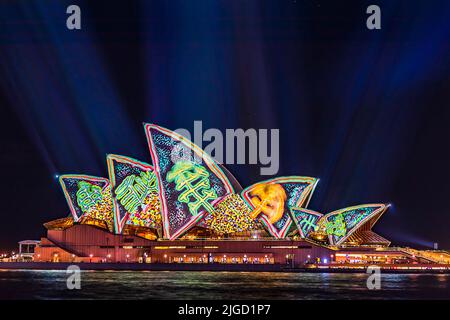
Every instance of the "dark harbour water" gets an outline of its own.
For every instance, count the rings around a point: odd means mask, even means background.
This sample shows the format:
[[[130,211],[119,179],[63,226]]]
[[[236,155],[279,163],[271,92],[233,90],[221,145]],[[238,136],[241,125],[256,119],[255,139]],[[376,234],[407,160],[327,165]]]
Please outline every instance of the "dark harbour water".
[[[82,271],[81,276],[81,290],[68,290],[66,286],[67,277],[65,271],[0,270],[0,299],[307,299],[450,299],[450,275],[404,274],[383,274],[381,280],[381,290],[368,290],[366,286],[367,274],[305,273],[283,273],[217,272],[159,271]]]

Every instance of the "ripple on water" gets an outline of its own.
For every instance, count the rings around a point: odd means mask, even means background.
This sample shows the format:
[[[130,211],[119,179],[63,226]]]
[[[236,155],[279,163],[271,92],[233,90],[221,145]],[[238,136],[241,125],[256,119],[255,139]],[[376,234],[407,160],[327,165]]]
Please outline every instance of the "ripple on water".
[[[366,286],[367,274],[312,273],[283,273],[263,272],[259,273],[243,272],[199,272],[177,271],[90,271],[82,272],[82,290],[68,290],[66,286],[66,271],[2,270],[0,274],[0,299],[450,299],[450,275],[406,274],[382,274],[381,283],[381,290],[368,290]]]

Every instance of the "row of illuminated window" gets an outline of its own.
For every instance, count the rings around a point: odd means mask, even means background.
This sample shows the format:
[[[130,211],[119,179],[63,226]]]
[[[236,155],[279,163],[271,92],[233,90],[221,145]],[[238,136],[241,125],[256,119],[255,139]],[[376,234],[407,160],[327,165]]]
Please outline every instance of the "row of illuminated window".
[[[155,247],[149,246],[121,246],[118,248],[129,249],[141,249],[143,248],[150,249],[152,248],[157,250],[178,249],[217,249],[220,247],[216,246],[209,246],[205,245],[207,246],[153,246]],[[113,249],[116,247],[112,245],[108,245],[110,246],[100,246],[100,248],[105,249]]]
[[[266,249],[312,249],[312,246],[301,245],[297,246],[278,245],[266,245],[262,247]]]
[[[119,246],[119,248],[124,249],[149,249],[152,247],[150,246]],[[116,248],[116,247],[112,245],[108,245],[106,246],[100,246],[101,249],[112,249]]]
[[[158,246],[152,247],[157,250],[178,249],[217,249],[220,247],[216,246],[210,246],[207,245],[203,246]]]

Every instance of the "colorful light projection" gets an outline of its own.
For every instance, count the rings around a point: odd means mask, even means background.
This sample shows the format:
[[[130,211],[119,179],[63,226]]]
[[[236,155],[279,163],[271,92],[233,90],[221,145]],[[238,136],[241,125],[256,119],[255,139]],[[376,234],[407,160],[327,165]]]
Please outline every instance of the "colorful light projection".
[[[152,166],[131,158],[117,155],[107,155],[107,161],[113,197],[114,223],[116,233],[121,233],[125,224],[152,228],[156,229],[161,226],[161,220],[159,196],[157,178]]]
[[[368,221],[372,226],[387,208],[385,204],[368,204],[341,209],[325,215],[302,208],[307,206],[318,181],[314,178],[297,176],[276,178],[257,183],[245,189],[239,194],[241,187],[232,175],[194,144],[177,133],[152,124],[144,125],[155,169],[150,165],[128,157],[113,155],[107,157],[111,186],[108,179],[83,175],[62,175],[59,180],[75,222],[94,224],[104,221],[110,230],[114,228],[116,233],[121,233],[125,225],[157,229],[162,226],[165,238],[174,240],[195,225],[208,228],[218,234],[230,234],[243,231],[259,229],[262,224],[274,238],[286,238],[293,221],[302,237],[324,241],[331,245],[340,245],[354,232]]]
[[[238,194],[230,194],[214,202],[214,211],[206,215],[199,225],[212,230],[216,233],[221,235],[257,229],[259,225],[251,215],[252,210]]]
[[[290,209],[291,215],[296,225],[300,235],[303,238],[308,238],[312,232],[317,231],[318,227],[318,222],[323,216],[322,214],[314,211],[302,208],[298,208],[292,207]]]
[[[234,192],[233,187],[226,175],[215,161],[200,148],[184,137],[172,131],[153,124],[145,124],[144,126],[152,159],[157,173],[160,191],[164,237],[172,240],[177,238],[202,219],[206,212],[213,213],[212,202],[218,198]]]
[[[104,178],[84,175],[63,175],[59,177],[59,181],[72,214],[74,221],[77,222],[84,218],[90,218],[105,221],[108,226],[111,226],[113,218],[112,213],[111,186],[108,179]]]
[[[267,180],[253,185],[243,190],[242,196],[252,210],[250,215],[254,219],[258,218],[263,224],[271,235],[277,238],[285,238],[292,224],[292,219],[289,212],[289,208],[307,206],[310,198],[316,186],[318,179],[307,177],[292,176],[290,177],[283,177]]]
[[[354,232],[361,226],[375,217],[378,219],[381,215],[388,207],[386,204],[366,204],[362,205],[354,206],[334,211],[323,216],[317,223],[315,229],[315,233],[328,236],[329,245],[340,245]]]

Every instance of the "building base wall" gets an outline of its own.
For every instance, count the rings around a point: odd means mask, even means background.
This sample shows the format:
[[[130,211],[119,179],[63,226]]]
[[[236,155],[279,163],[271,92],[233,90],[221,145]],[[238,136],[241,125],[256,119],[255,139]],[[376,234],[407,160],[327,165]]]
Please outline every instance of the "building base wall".
[[[88,225],[77,225],[64,230],[49,230],[47,237],[41,239],[41,245],[35,249],[35,262],[93,262],[116,263],[190,263],[194,264],[215,263],[238,264],[279,264],[295,266],[318,262],[331,262],[335,259],[333,250],[301,240],[274,240],[270,239],[226,240],[149,240],[134,236],[115,235],[96,227]]]

